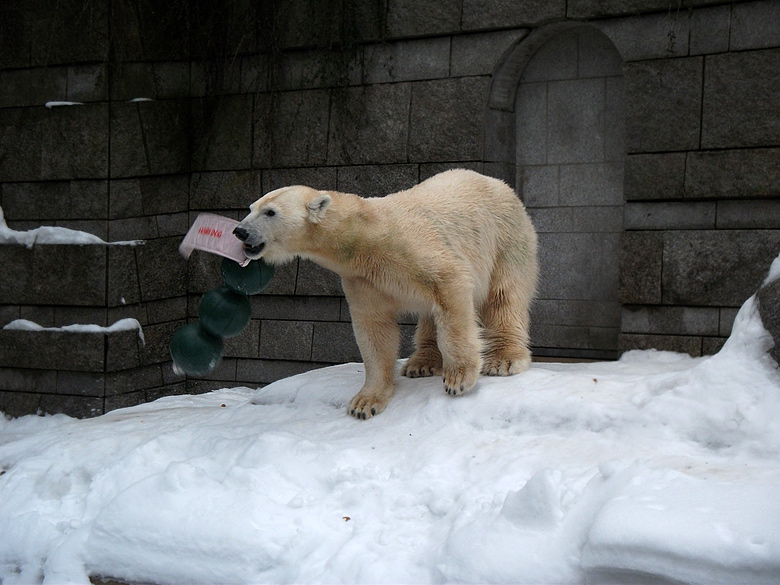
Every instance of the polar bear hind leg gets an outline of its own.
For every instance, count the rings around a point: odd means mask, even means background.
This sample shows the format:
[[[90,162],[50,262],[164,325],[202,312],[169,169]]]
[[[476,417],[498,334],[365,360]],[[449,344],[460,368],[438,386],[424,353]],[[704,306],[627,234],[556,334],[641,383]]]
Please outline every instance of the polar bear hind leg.
[[[481,319],[484,330],[484,341],[485,347],[481,372],[486,375],[507,376],[522,372],[529,368],[531,363],[531,354],[529,346],[530,307],[535,288],[536,274],[535,264],[524,266],[511,265],[500,260],[494,271],[488,296],[481,309]]]
[[[402,370],[402,375],[411,378],[425,377],[442,375],[442,355],[438,347],[436,336],[436,327],[432,315],[420,315],[415,335],[415,351],[408,359]]]

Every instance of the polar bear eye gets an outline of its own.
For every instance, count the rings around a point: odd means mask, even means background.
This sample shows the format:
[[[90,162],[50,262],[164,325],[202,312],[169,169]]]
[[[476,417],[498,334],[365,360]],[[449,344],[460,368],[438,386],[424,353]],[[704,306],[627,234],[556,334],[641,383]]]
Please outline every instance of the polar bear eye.
[[[264,214],[268,217],[273,217],[277,214],[276,213],[273,209],[268,209],[264,211]]]

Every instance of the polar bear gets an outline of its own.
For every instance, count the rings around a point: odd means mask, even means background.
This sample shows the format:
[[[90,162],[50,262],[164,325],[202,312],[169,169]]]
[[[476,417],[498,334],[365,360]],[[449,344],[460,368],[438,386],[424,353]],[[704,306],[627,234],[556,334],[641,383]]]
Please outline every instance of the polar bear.
[[[353,194],[292,186],[270,192],[252,204],[249,213],[233,232],[244,243],[246,257],[278,265],[298,257],[309,259],[341,276],[352,319],[354,333],[365,365],[365,384],[349,403],[348,413],[365,420],[383,411],[394,393],[394,366],[397,359],[400,339],[397,316],[405,312],[419,315],[415,339],[416,350],[403,366],[402,374],[412,378],[442,374],[445,392],[456,396],[473,389],[480,374],[507,376],[524,371],[530,364],[529,335],[529,310],[537,284],[537,237],[530,218],[519,198],[506,183],[469,170],[457,169],[437,174],[412,188],[380,198],[363,198]]]

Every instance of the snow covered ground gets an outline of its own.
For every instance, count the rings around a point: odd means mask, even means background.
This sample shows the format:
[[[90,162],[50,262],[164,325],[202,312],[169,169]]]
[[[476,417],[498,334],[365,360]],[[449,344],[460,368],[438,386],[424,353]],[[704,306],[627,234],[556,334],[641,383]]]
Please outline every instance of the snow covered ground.
[[[349,582],[354,583],[506,582],[519,583],[779,583],[780,572],[780,375],[764,352],[772,343],[750,298],[740,312],[731,338],[718,356],[697,359],[660,352],[632,352],[616,363],[535,364],[529,372],[510,378],[482,378],[474,392],[455,398],[445,395],[439,379],[398,379],[397,395],[383,414],[366,422],[345,415],[347,401],[363,384],[362,364],[346,364],[285,379],[260,390],[226,389],[205,395],[171,397],[84,421],[61,415],[0,420],[0,575],[2,583],[87,583],[90,575],[153,583]]]

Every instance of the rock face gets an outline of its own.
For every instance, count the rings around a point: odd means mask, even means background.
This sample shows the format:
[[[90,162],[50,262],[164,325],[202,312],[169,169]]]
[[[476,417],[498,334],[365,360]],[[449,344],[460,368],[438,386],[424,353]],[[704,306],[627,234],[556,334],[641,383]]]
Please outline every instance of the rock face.
[[[759,306],[759,312],[764,326],[771,335],[774,341],[774,346],[768,351],[773,358],[780,366],[780,273],[778,273],[773,280],[762,285],[757,292],[757,298]],[[775,263],[780,263],[780,260],[775,260]]]

